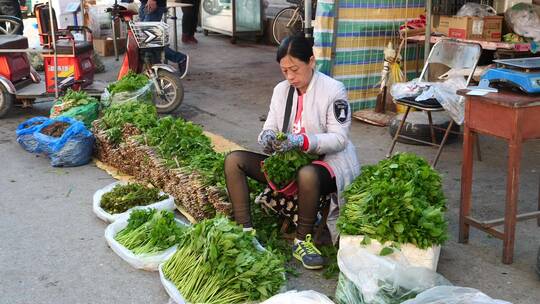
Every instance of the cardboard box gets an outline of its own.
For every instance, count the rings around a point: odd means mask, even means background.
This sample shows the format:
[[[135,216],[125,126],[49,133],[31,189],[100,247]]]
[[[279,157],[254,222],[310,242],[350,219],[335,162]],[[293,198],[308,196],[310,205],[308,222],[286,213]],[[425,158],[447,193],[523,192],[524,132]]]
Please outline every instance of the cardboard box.
[[[504,17],[500,16],[476,17],[437,16],[433,16],[433,24],[432,31],[442,34],[449,37],[463,39],[487,41],[492,41],[496,42],[501,41],[502,35],[502,26]]]
[[[113,40],[111,39],[93,39],[93,43],[94,51],[99,55],[104,57],[109,56],[113,56],[114,54],[114,49]],[[119,38],[117,40],[118,54],[121,54],[125,52],[126,46],[126,38]]]

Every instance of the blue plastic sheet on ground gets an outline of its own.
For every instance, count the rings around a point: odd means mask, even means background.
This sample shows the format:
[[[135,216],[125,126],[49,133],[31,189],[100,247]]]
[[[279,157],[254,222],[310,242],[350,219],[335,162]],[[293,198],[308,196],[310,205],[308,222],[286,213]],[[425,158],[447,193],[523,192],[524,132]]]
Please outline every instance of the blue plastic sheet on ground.
[[[17,141],[23,149],[31,153],[39,153],[43,152],[40,148],[38,141],[35,139],[34,134],[37,129],[46,121],[50,119],[46,117],[35,117],[30,119],[29,119],[19,125],[16,130]]]
[[[35,120],[29,120],[20,125],[17,131],[18,139],[21,137],[21,146],[30,152],[37,153],[45,153],[51,160],[51,166],[62,166],[69,167],[87,164],[91,159],[94,141],[94,135],[85,127],[83,123],[75,119],[67,117],[58,117],[53,119],[45,118],[34,118]],[[41,131],[55,122],[63,122],[69,124],[60,137],[54,137],[43,134]],[[42,123],[25,129],[25,127],[32,124],[37,121]],[[27,137],[33,136],[33,142]],[[25,137],[24,144],[21,136]]]

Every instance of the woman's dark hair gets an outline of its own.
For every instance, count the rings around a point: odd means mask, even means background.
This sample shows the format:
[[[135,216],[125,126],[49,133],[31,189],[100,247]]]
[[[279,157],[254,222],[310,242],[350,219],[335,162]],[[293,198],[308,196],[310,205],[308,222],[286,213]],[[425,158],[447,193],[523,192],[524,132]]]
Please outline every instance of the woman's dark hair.
[[[309,64],[310,59],[313,55],[313,43],[303,35],[296,35],[294,36],[290,36],[284,39],[279,46],[277,52],[277,62],[279,63],[283,57],[289,55],[302,61]]]

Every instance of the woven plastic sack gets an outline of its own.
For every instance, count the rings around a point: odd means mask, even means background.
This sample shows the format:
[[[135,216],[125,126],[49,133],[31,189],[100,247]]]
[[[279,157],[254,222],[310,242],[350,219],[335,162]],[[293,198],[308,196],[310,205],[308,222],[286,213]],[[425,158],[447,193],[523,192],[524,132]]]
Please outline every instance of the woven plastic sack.
[[[174,203],[174,198],[169,195],[167,199],[144,206],[139,206],[133,207],[122,213],[117,214],[113,214],[109,213],[102,208],[100,204],[102,196],[106,193],[112,191],[115,186],[120,185],[124,185],[128,182],[119,181],[110,184],[96,191],[93,196],[93,211],[96,215],[99,218],[106,222],[113,222],[118,219],[129,214],[133,210],[138,209],[142,209],[151,208],[159,210],[166,210],[173,211],[176,207]],[[160,192],[160,195],[165,195],[165,192]]]
[[[45,122],[50,119],[46,117],[35,117],[30,119],[29,119],[18,125],[16,131],[17,141],[24,150],[31,153],[39,153],[43,152],[40,147],[38,142],[34,136],[34,132]]]
[[[51,107],[50,116],[52,118],[61,116],[74,118],[84,123],[87,128],[91,128],[91,123],[98,118],[100,105],[98,101],[91,102],[87,104],[71,108],[65,111],[58,110],[62,106],[62,101],[58,101]]]
[[[150,255],[136,255],[128,249],[119,243],[114,238],[114,236],[128,225],[129,213],[128,213],[109,225],[106,229],[104,235],[109,247],[121,258],[133,267],[137,269],[140,269],[148,271],[157,271],[160,264],[163,263],[173,255],[177,248],[177,244],[161,252]],[[179,225],[187,226],[187,224],[178,220],[176,220]]]
[[[135,101],[151,103],[153,102],[154,86],[153,82],[150,79],[147,84],[143,87],[135,91],[129,92],[122,92],[116,93],[111,95],[111,94],[106,87],[104,91],[101,96],[101,103],[105,106],[109,106],[112,104],[129,102],[130,101]]]
[[[51,166],[61,166],[70,167],[83,165],[90,162],[93,150],[94,138],[93,134],[86,128],[82,122],[68,117],[57,117],[59,118],[50,119],[45,122],[36,129],[34,136],[42,152],[46,153],[51,160]],[[70,125],[60,137],[53,137],[41,133],[42,130],[55,122],[63,122]]]

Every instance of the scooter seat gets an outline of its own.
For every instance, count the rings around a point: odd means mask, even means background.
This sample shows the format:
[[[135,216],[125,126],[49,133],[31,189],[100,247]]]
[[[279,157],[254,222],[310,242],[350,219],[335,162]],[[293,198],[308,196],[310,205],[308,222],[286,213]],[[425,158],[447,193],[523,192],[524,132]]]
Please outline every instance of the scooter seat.
[[[57,43],[57,54],[62,55],[77,55],[85,53],[91,50],[93,50],[93,45],[87,41],[76,41],[75,44],[75,52],[73,52],[73,45],[71,41],[65,40],[58,40]]]
[[[21,35],[0,35],[0,49],[27,49],[28,47],[28,41],[26,37]]]

